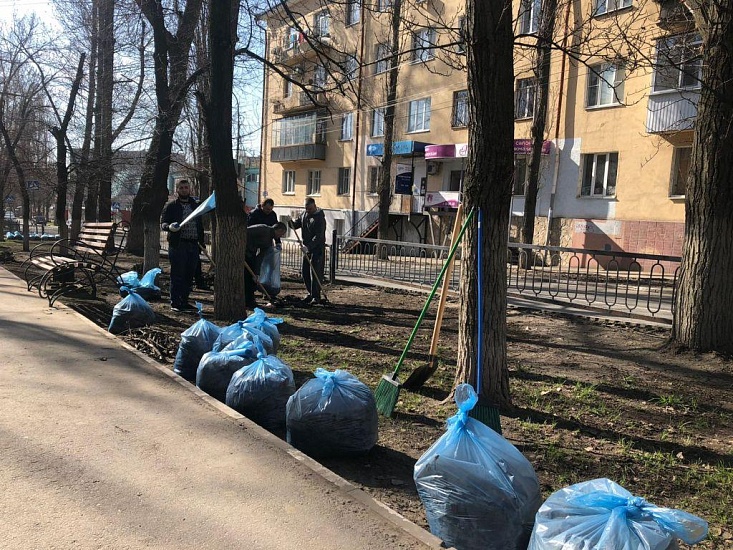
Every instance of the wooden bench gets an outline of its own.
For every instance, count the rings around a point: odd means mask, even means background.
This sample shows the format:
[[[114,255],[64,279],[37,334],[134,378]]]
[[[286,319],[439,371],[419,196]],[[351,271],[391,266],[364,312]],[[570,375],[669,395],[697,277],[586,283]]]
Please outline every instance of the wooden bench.
[[[60,296],[83,290],[87,291],[92,298],[96,298],[97,286],[103,279],[108,279],[118,286],[120,274],[116,266],[117,259],[126,239],[127,230],[113,222],[84,223],[77,240],[65,239],[42,243],[32,249],[28,258],[21,266],[29,291],[36,289],[42,298],[47,298],[51,307]]]

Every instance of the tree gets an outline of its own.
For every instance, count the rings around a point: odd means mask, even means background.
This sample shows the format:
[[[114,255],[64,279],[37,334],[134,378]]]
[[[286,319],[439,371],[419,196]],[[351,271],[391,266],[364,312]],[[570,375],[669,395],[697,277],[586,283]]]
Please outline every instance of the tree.
[[[239,6],[238,0],[221,1],[211,4],[209,12],[209,44],[211,54],[209,96],[206,107],[206,120],[208,133],[212,180],[217,198],[215,237],[218,250],[226,250],[227,254],[218,254],[215,284],[214,309],[216,318],[227,320],[240,319],[245,311],[244,280],[242,269],[245,262],[246,236],[246,216],[238,194],[236,173],[232,153],[232,87],[234,75],[234,62]]]
[[[691,0],[686,3],[702,36],[702,84],[693,143],[691,167],[686,191],[685,214],[685,235],[671,342],[698,351],[717,351],[733,354],[733,277],[733,217],[730,212],[733,207],[733,164],[730,159],[730,152],[733,148],[733,41],[733,1]]]
[[[139,190],[133,202],[132,223],[128,239],[128,250],[138,253],[143,250],[144,255],[143,270],[147,271],[159,264],[160,246],[160,215],[168,195],[167,181],[173,144],[173,138],[188,91],[196,76],[189,74],[189,54],[202,7],[202,0],[186,0],[184,11],[175,15],[176,31],[174,35],[168,28],[163,3],[155,0],[135,0],[152,27],[154,46],[153,56],[157,110],[155,126],[146,157]]]

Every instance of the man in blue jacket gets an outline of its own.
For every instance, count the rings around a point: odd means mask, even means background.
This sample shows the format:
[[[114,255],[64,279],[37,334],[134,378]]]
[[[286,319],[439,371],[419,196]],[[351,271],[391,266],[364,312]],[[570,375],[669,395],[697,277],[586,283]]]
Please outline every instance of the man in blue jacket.
[[[161,219],[161,229],[167,233],[167,240],[169,244],[169,259],[171,267],[170,280],[171,311],[179,312],[196,312],[196,307],[188,302],[196,269],[199,262],[199,245],[204,245],[204,230],[201,217],[196,218],[183,226],[179,224],[200,205],[190,195],[190,186],[188,180],[179,180],[177,187],[177,198],[167,204],[164,208]]]
[[[295,229],[302,228],[302,250],[303,254],[302,275],[308,294],[302,301],[306,304],[318,304],[321,300],[321,288],[319,284],[324,279],[326,222],[324,212],[318,208],[314,199],[310,197],[305,200],[305,212],[298,218],[291,221],[291,226]]]

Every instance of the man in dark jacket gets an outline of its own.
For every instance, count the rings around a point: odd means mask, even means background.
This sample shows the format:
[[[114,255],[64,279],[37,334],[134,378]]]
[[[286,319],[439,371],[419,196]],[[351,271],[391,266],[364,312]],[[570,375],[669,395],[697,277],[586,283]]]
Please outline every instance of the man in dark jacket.
[[[308,294],[302,301],[307,304],[319,304],[321,299],[321,289],[319,283],[324,280],[326,222],[324,212],[318,208],[314,199],[310,197],[305,200],[305,212],[298,218],[291,221],[291,226],[295,229],[302,228],[302,251],[304,255],[302,265],[302,274]]]
[[[273,240],[279,240],[287,231],[287,227],[283,222],[278,222],[272,225],[261,224],[249,226],[247,229],[246,262],[253,272],[258,276],[260,272],[261,261],[266,251],[273,246]],[[249,271],[245,269],[245,304],[248,309],[253,309],[257,306],[254,295],[255,291],[255,282]]]
[[[277,215],[274,211],[274,203],[273,199],[269,198],[263,201],[262,203],[257,205],[255,209],[251,211],[248,217],[248,226],[263,225],[271,226],[278,223]],[[275,242],[278,247],[281,247],[281,237],[276,237]]]
[[[167,232],[167,238],[169,245],[169,259],[171,266],[170,280],[171,310],[176,311],[197,311],[194,305],[188,303],[195,272],[199,261],[199,245],[204,245],[204,230],[201,218],[199,217],[182,226],[179,224],[200,205],[190,195],[190,186],[187,180],[180,180],[177,186],[177,199],[166,204],[161,217],[161,229]]]

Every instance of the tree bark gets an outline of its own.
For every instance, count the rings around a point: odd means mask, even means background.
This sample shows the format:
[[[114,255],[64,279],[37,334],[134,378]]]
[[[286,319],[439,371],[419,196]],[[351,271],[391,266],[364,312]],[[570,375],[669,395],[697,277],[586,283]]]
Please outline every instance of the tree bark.
[[[112,110],[114,83],[114,53],[115,47],[114,30],[114,0],[100,0],[99,19],[99,26],[101,30],[98,41],[99,47],[98,67],[99,75],[97,96],[99,103],[96,125],[96,138],[99,144],[95,148],[97,152],[97,166],[98,188],[99,194],[97,220],[105,222],[111,221],[111,188],[113,172],[112,157]]]
[[[209,147],[212,179],[214,183],[217,202],[215,213],[216,219],[215,238],[217,248],[228,252],[218,256],[215,276],[214,315],[218,320],[240,320],[246,311],[243,267],[245,262],[246,236],[246,218],[242,202],[238,194],[236,173],[232,151],[232,92],[234,68],[234,54],[237,37],[236,31],[239,9],[238,0],[223,1],[211,3],[209,14],[209,40],[211,56],[210,75],[210,95],[206,115],[210,143]]]
[[[495,406],[511,407],[506,348],[506,268],[508,227],[513,171],[513,52],[512,5],[510,0],[487,2],[480,0],[467,0],[466,17],[469,106],[473,109],[469,121],[469,151],[464,198],[464,210],[483,209],[483,241],[485,245],[483,260],[485,306],[483,311],[476,312],[478,281],[473,266],[477,257],[477,232],[475,226],[465,233],[463,251],[466,268],[462,272],[460,297],[457,383],[466,382],[476,384],[477,369],[482,369],[482,382],[479,393]],[[476,365],[477,317],[483,315],[483,365]]]
[[[703,66],[701,94],[698,107],[690,173],[687,184],[685,210],[685,235],[671,342],[696,351],[715,351],[733,353],[733,248],[733,163],[729,157],[733,147],[733,100],[733,6],[731,0],[719,2],[706,2],[704,12],[696,14],[704,19],[701,29],[703,37]]]

